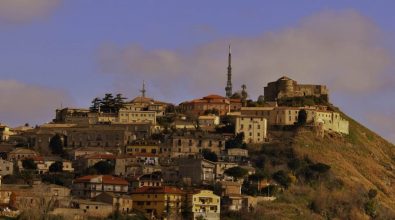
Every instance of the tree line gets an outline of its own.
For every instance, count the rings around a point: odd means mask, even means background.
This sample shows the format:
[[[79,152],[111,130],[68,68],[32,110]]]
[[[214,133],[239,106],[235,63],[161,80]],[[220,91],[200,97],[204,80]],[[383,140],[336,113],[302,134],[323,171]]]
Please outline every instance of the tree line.
[[[104,97],[103,98],[97,97],[96,98],[92,100],[92,104],[90,108],[90,111],[94,112],[113,113],[118,113],[120,109],[124,107],[125,105],[125,100],[128,99],[121,94],[116,94],[114,97],[114,95],[110,93],[106,93]]]

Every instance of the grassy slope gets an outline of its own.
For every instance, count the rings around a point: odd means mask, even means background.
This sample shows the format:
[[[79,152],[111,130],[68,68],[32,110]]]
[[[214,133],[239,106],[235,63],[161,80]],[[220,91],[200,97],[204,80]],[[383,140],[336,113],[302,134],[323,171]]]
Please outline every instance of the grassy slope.
[[[344,116],[350,123],[350,134],[347,136],[325,134],[324,138],[317,137],[313,131],[307,130],[299,130],[295,136],[292,146],[297,156],[300,158],[307,156],[313,161],[327,164],[331,166],[331,180],[326,180],[317,185],[308,185],[300,183],[296,183],[288,190],[281,195],[277,201],[271,204],[262,204],[261,208],[265,214],[263,219],[318,219],[322,218],[357,219],[368,219],[369,217],[365,215],[363,205],[366,200],[366,194],[369,189],[374,189],[378,190],[377,200],[379,204],[378,208],[379,218],[385,219],[389,216],[393,217],[395,212],[395,146],[350,118]],[[314,213],[308,208],[312,201],[318,201],[319,211]],[[342,182],[342,187],[334,189],[329,186],[334,180]],[[281,213],[275,210],[283,210]]]

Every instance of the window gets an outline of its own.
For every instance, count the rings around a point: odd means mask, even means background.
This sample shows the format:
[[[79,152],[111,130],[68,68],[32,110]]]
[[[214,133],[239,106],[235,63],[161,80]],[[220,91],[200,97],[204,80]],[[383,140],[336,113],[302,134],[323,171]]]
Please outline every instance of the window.
[[[192,140],[189,140],[188,142],[188,146],[192,146]]]
[[[178,142],[178,146],[181,146],[181,139],[179,139]]]

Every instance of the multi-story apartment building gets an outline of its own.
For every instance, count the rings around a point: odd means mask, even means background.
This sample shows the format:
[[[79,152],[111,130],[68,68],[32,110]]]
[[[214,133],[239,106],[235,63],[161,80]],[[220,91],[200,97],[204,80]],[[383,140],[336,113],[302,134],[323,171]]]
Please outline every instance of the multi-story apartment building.
[[[158,187],[148,187],[144,187],[138,188],[132,191],[131,195],[133,202],[133,208],[138,211],[142,212],[147,218],[164,219],[177,219],[177,217],[181,217],[181,211],[183,196],[183,191],[177,188],[173,187],[166,186]]]
[[[159,142],[155,141],[151,141],[139,140],[138,141],[134,141],[128,145],[126,147],[126,154],[133,155],[141,154],[141,153],[160,154],[162,153],[161,148],[159,145]]]
[[[189,218],[194,220],[198,219],[215,220],[219,220],[220,218],[220,197],[209,190],[195,190],[195,191],[187,193],[187,204],[188,210],[185,211],[192,213],[191,218]]]
[[[235,134],[242,133],[240,132],[244,133],[244,142],[249,143],[261,143],[265,141],[267,134],[267,120],[264,116],[246,115],[245,115],[236,116],[235,130]]]
[[[83,176],[78,178],[73,181],[72,191],[73,195],[83,198],[92,198],[97,196],[103,192],[111,192],[117,194],[126,194],[128,191],[128,183],[125,179],[108,175],[89,175],[87,176]]]
[[[215,134],[201,133],[194,133],[188,134],[184,133],[186,134],[181,134],[172,136],[169,140],[170,143],[166,143],[167,145],[171,145],[171,157],[185,157],[197,155],[203,151],[203,149],[207,149],[219,155],[225,148],[225,140],[224,136]]]

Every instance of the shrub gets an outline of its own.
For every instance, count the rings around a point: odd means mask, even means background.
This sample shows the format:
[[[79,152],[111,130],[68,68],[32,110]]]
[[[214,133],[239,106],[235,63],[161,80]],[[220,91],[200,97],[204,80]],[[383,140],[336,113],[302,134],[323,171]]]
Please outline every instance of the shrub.
[[[290,185],[291,185],[292,181],[291,177],[285,171],[281,170],[272,175],[272,178],[278,183],[282,186],[287,189]]]
[[[96,163],[93,167],[97,172],[99,174],[111,174],[113,172],[115,167],[114,166],[111,162],[107,161],[100,161]]]
[[[22,161],[22,165],[24,169],[31,170],[35,170],[37,169],[37,165],[35,163],[33,159],[25,159]]]
[[[213,162],[217,162],[218,161],[218,157],[216,153],[211,151],[212,150],[207,149],[203,149],[202,151],[202,155],[204,159],[209,160]]]
[[[224,171],[224,175],[225,174],[229,176],[231,176],[236,179],[239,179],[247,175],[248,173],[248,171],[247,170],[242,168],[238,166],[237,167],[233,167],[228,169]]]

